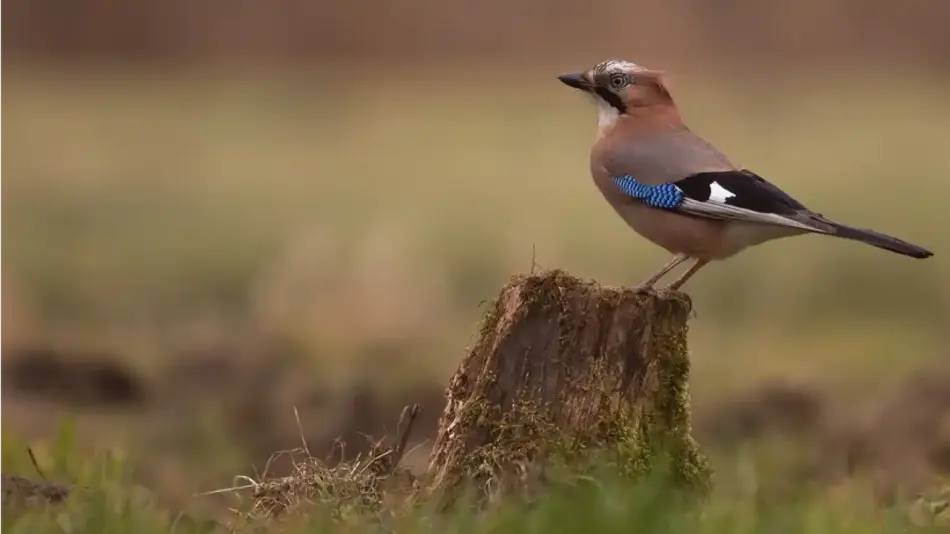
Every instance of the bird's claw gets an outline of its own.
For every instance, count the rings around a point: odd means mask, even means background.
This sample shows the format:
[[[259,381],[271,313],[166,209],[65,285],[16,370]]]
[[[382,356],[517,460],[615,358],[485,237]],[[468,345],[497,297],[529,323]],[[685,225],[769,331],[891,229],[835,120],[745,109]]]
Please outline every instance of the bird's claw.
[[[648,294],[646,295],[652,294],[656,292],[655,288],[651,285],[641,284],[631,289],[635,294]]]

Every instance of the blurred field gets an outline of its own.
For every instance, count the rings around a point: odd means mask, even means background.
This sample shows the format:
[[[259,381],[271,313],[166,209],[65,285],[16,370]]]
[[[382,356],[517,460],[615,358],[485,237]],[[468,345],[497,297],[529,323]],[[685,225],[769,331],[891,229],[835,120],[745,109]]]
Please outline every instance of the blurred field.
[[[634,285],[667,260],[665,253],[637,238],[604,204],[587,176],[587,152],[596,121],[589,103],[556,83],[557,70],[419,70],[388,64],[349,70],[337,65],[299,70],[215,70],[51,69],[8,62],[4,86],[3,253],[4,429],[30,437],[49,436],[64,409],[82,414],[81,441],[89,446],[120,446],[143,469],[145,480],[171,500],[228,483],[232,475],[262,464],[273,451],[299,444],[292,408],[298,405],[307,432],[321,437],[383,431],[403,404],[423,397],[438,416],[440,391],[473,334],[480,307],[512,273],[531,269],[532,261],[612,284]],[[682,69],[674,79],[674,93],[694,129],[810,206],[836,219],[885,231],[932,248],[937,256],[921,262],[850,242],[810,236],[768,244],[701,272],[687,287],[699,311],[691,333],[698,428],[717,408],[771,377],[816,385],[849,422],[914,376],[945,362],[950,294],[950,228],[944,203],[950,192],[946,131],[950,131],[950,80],[925,71],[821,70],[750,74]],[[118,379],[83,370],[112,392],[80,403],[66,391],[80,373],[66,364],[75,361],[118,362]],[[37,369],[7,367],[36,357],[38,349],[56,355]]]
[[[634,236],[602,205],[585,172],[594,119],[587,103],[559,87],[548,72],[478,74],[396,72],[386,80],[317,70],[289,81],[273,73],[241,73],[232,78],[110,73],[98,76],[13,71],[3,89],[8,103],[5,171],[6,273],[43,331],[75,334],[91,325],[144,334],[202,317],[210,321],[251,321],[266,329],[321,339],[320,328],[353,339],[424,336],[453,327],[467,329],[483,300],[513,271],[530,268],[534,246],[538,264],[563,267],[611,283],[634,283],[667,258]],[[940,86],[919,81],[846,77],[815,80],[815,74],[750,86],[742,80],[683,79],[677,94],[696,129],[815,208],[842,219],[882,229],[940,250],[949,241],[942,207],[950,166],[942,136],[950,122],[950,106]],[[858,245],[810,236],[761,248],[725,266],[712,266],[692,289],[703,315],[696,325],[698,338],[724,336],[723,321],[744,326],[730,329],[743,345],[755,346],[751,318],[800,338],[835,338],[870,321],[917,323],[864,342],[934,345],[948,292],[947,260],[914,261]],[[452,368],[452,358],[434,357],[438,377]],[[350,332],[340,333],[327,315],[339,316]],[[19,333],[28,336],[32,321],[25,317]]]

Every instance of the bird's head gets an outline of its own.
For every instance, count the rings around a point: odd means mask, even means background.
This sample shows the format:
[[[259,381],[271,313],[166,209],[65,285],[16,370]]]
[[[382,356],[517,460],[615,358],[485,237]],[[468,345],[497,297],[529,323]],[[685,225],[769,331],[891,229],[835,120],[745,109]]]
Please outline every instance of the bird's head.
[[[664,74],[624,60],[606,60],[583,72],[563,74],[558,78],[562,83],[591,95],[597,105],[600,129],[609,128],[621,117],[636,114],[638,110],[660,106],[669,107],[674,104],[666,85]]]

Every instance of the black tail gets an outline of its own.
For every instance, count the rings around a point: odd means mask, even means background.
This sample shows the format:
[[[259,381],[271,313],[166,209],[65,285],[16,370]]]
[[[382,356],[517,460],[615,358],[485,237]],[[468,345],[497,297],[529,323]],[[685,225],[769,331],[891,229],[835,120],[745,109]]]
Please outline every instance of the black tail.
[[[832,223],[835,229],[834,233],[829,235],[857,241],[904,255],[916,258],[927,258],[933,255],[931,251],[891,236],[871,230],[852,227],[839,223]]]

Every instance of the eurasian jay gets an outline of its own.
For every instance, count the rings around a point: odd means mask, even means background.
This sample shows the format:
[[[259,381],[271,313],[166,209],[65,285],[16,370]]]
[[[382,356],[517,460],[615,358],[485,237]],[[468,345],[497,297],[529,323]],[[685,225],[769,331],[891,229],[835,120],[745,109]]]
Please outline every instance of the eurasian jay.
[[[829,219],[813,211],[755,173],[734,164],[721,152],[686,126],[666,85],[663,74],[626,61],[608,59],[587,71],[561,75],[559,81],[592,96],[598,112],[598,133],[590,154],[590,169],[594,182],[608,202],[630,227],[648,240],[674,254],[673,259],[636,289],[647,290],[677,266],[691,258],[695,263],[681,276],[666,288],[675,291],[710,261],[727,259],[748,247],[780,238],[811,233],[850,239],[916,258],[930,258],[932,252],[899,239],[871,230],[852,227]]]

